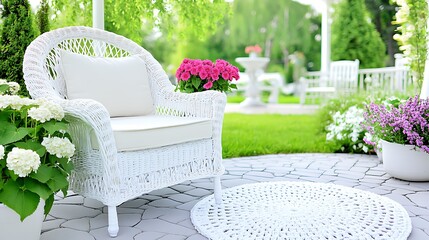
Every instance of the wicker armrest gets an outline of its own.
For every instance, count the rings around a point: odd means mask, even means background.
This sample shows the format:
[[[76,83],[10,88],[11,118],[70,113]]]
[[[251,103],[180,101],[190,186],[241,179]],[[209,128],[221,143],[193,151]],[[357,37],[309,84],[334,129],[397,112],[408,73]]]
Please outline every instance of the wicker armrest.
[[[219,118],[220,114],[222,117],[225,109],[226,101],[226,95],[217,91],[208,91],[193,93],[183,93],[171,91],[163,91],[157,102],[155,103],[156,107],[157,114],[183,116],[203,117],[212,119]]]

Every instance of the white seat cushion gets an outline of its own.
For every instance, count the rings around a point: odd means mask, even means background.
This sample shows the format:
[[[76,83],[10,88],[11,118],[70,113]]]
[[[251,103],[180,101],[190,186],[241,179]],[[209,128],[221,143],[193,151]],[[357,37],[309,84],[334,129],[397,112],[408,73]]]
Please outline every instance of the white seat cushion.
[[[115,58],[92,57],[61,50],[61,59],[62,71],[65,79],[67,91],[67,97],[70,99],[87,98],[96,100],[106,107],[111,117],[122,116],[135,116],[144,115],[152,113],[154,108],[148,80],[148,76],[145,64],[141,56],[137,55],[127,57]]]
[[[212,137],[212,123],[210,119],[206,118],[182,117],[167,116],[149,115],[144,116],[111,118],[111,124],[118,151],[130,151],[147,149],[170,145]],[[94,135],[91,140],[93,146],[97,146]]]

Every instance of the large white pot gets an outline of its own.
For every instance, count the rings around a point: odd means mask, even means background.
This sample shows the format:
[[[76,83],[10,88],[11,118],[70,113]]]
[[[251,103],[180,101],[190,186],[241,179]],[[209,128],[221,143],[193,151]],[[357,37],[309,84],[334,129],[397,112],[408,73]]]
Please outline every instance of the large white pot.
[[[429,181],[429,155],[413,145],[405,145],[394,143],[389,142],[382,140],[382,151],[383,165],[386,172],[392,176],[401,179],[411,181]]]
[[[44,201],[40,199],[40,202],[36,210],[33,214],[28,216],[22,223],[18,214],[8,207],[3,204],[0,204],[0,239],[21,240],[39,240],[41,232],[44,214]]]

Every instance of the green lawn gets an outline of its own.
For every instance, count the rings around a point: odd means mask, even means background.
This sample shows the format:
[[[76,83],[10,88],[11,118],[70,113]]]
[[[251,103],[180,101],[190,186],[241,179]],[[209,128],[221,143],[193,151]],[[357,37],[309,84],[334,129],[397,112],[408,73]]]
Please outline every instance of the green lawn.
[[[325,136],[318,131],[320,128],[316,115],[282,115],[272,114],[258,115],[232,114],[225,114],[223,128],[222,142],[224,158],[282,153],[300,153],[323,152],[333,152],[332,148],[325,142]]]
[[[299,97],[295,96],[280,94],[279,97],[279,103],[286,104],[298,104],[300,101]],[[244,94],[242,93],[238,93],[240,94],[232,95],[228,95],[227,100],[228,103],[238,103],[242,102],[245,98]],[[268,103],[269,93],[265,92],[264,92],[260,95],[262,95],[261,100],[266,103]]]

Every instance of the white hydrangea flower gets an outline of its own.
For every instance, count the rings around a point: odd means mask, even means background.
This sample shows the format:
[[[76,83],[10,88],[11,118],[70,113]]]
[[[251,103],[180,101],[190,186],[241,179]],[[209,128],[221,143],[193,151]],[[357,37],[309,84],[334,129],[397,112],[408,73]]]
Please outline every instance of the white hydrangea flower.
[[[5,151],[4,146],[2,145],[0,145],[0,159],[3,159]]]
[[[54,119],[60,121],[64,118],[64,112],[61,106],[55,103],[51,102],[41,99],[37,100],[36,99],[36,103],[40,106],[34,107],[29,110],[28,115],[32,118],[43,123],[52,119]]]
[[[39,155],[35,152],[31,150],[16,148],[16,147],[11,150],[12,151],[8,153],[6,161],[6,166],[16,174],[20,177],[25,177],[32,172],[37,170],[41,164]]]
[[[7,84],[7,81],[4,79],[0,79],[0,85]]]
[[[362,148],[365,153],[367,153],[369,149],[368,147],[364,145]]]
[[[20,85],[18,83],[14,82],[8,82],[7,84],[9,85],[10,89],[10,93],[13,94],[17,94],[20,89]]]
[[[28,112],[28,116],[42,123],[43,123],[50,120],[52,117],[52,115],[48,108],[44,107],[32,107]]]
[[[44,138],[41,144],[46,147],[47,151],[51,154],[55,155],[60,158],[64,157],[69,158],[73,156],[75,150],[75,146],[72,144],[68,138],[50,137],[44,137]]]
[[[22,98],[18,96],[14,95],[0,95],[0,109],[5,109],[3,108],[11,107],[12,109],[19,110],[24,106],[34,104],[34,100],[33,100],[26,98]]]

